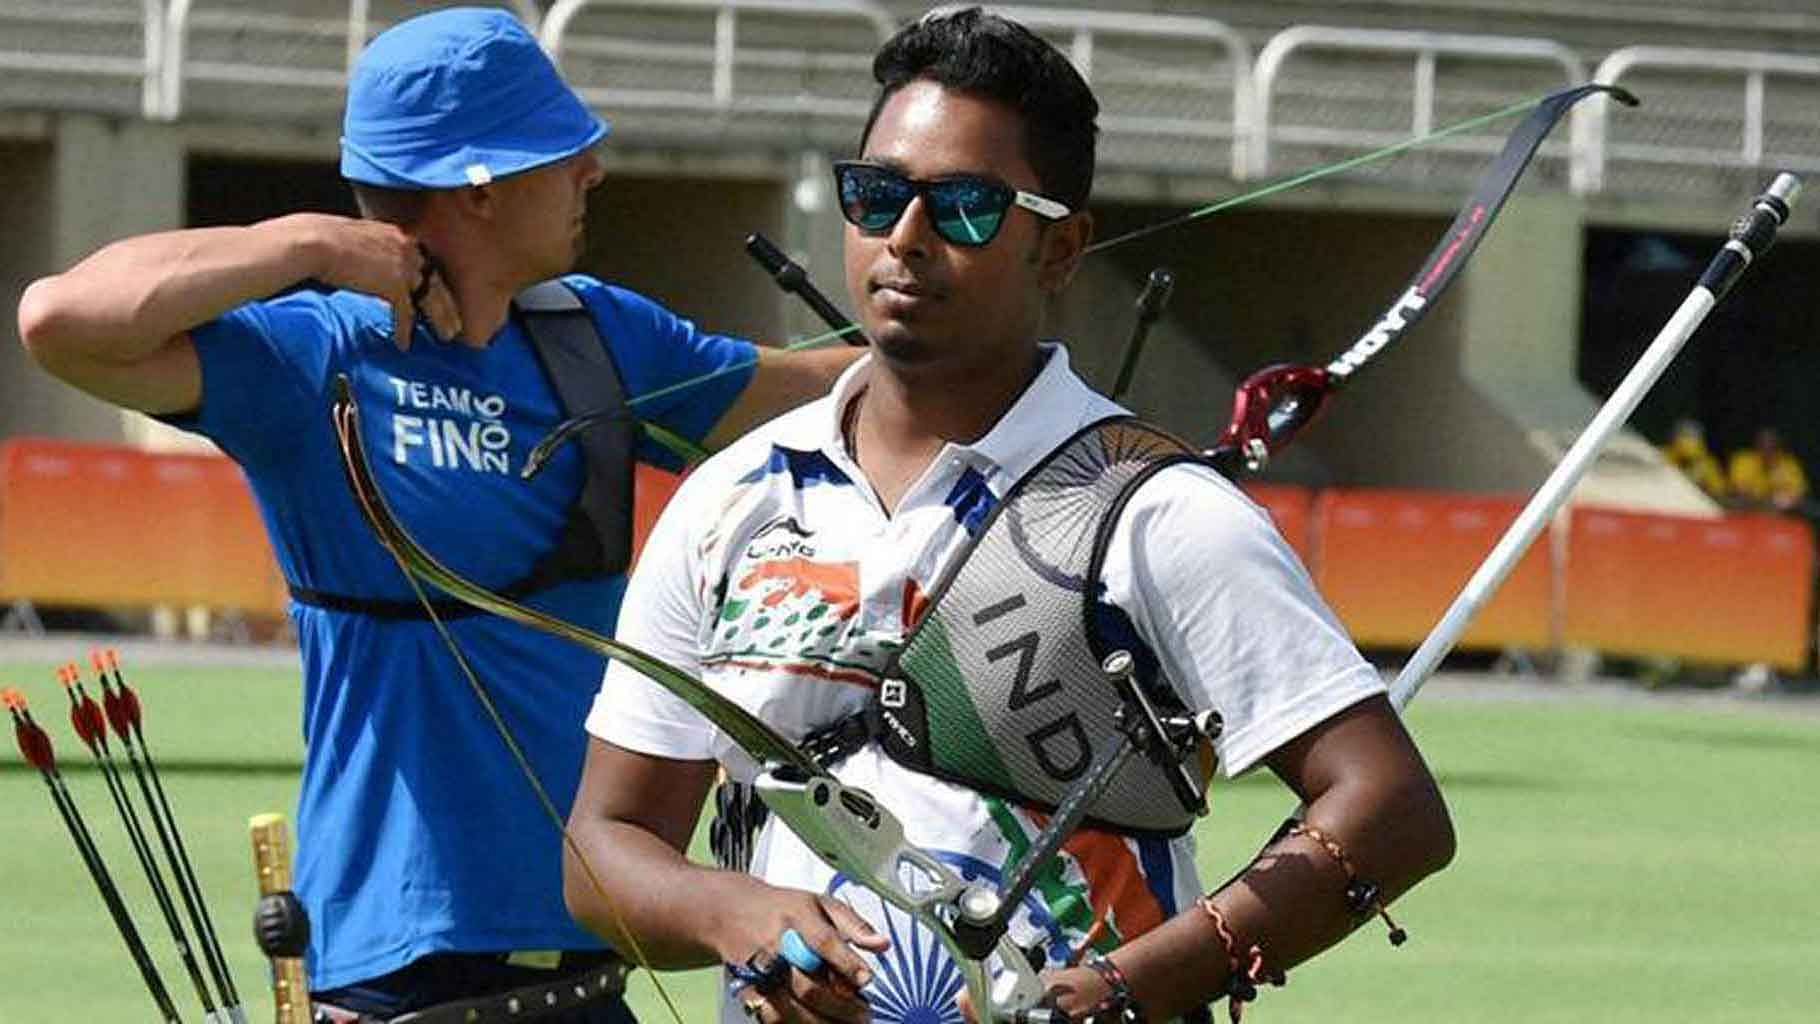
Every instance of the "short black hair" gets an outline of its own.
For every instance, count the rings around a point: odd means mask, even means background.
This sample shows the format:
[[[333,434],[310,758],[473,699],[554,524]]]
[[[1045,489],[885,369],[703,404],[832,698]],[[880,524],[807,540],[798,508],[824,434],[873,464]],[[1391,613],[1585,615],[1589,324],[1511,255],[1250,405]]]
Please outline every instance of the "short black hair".
[[[1043,193],[1077,210],[1085,208],[1093,182],[1099,105],[1089,86],[1069,61],[1050,44],[1019,23],[974,7],[936,10],[900,30],[883,45],[873,60],[873,76],[881,87],[861,136],[862,149],[884,104],[902,87],[915,80],[929,80],[948,89],[1004,103],[1024,119],[1024,153],[1040,180]]]

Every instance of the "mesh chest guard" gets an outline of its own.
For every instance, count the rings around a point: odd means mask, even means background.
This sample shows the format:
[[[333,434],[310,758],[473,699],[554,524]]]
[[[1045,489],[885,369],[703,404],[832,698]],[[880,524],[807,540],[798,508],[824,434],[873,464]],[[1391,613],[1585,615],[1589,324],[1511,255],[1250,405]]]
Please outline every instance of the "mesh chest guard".
[[[1039,807],[1054,808],[1114,735],[1119,698],[1099,666],[1107,653],[1136,643],[1121,613],[1104,603],[1100,571],[1117,518],[1135,487],[1167,465],[1199,459],[1194,449],[1156,427],[1126,416],[1099,421],[1072,437],[1015,484],[932,593],[930,605],[892,664],[868,715],[868,731],[896,761],[919,771]],[[1134,757],[1089,812],[1089,821],[1126,832],[1177,835],[1194,821],[1154,762]],[[1182,702],[1157,675],[1148,652],[1134,650],[1145,690],[1161,711],[1183,710]],[[1202,749],[1198,770],[1203,780],[1212,773],[1211,750]]]

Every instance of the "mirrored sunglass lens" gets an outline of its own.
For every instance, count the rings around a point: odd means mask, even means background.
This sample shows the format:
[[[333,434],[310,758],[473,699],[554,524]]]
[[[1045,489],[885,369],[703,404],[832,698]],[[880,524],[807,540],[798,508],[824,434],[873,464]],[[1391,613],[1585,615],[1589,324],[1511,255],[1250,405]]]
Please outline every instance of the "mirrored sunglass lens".
[[[984,182],[962,181],[945,181],[932,186],[928,192],[931,215],[937,231],[950,242],[962,245],[983,245],[989,243],[996,234],[1007,210],[1010,198],[1006,191]]]
[[[908,182],[884,172],[867,168],[844,169],[840,182],[841,200],[846,217],[849,221],[866,230],[882,230],[894,224],[909,203],[913,190]]]

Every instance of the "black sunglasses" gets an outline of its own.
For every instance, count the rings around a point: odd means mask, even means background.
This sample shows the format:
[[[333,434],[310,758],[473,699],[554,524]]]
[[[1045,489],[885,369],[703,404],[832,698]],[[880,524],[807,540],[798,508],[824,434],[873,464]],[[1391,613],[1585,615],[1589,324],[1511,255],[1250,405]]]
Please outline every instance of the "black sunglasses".
[[[840,161],[832,165],[842,212],[847,221],[867,232],[883,232],[895,226],[914,197],[921,196],[937,235],[957,246],[980,247],[989,244],[998,232],[1008,211],[1014,204],[1050,221],[1062,220],[1072,212],[1066,205],[1043,196],[1013,188],[1002,182],[977,175],[959,174],[926,180],[912,179],[886,167],[862,161]]]

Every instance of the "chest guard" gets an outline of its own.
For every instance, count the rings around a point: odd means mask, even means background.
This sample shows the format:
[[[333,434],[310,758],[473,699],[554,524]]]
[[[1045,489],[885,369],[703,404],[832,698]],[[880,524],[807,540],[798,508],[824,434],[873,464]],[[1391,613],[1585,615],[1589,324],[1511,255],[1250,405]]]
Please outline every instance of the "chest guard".
[[[568,581],[622,574],[630,565],[633,522],[634,461],[638,427],[630,418],[615,418],[598,423],[577,437],[584,459],[584,484],[553,547],[535,562],[528,573],[500,590],[516,600]],[[521,326],[566,417],[628,406],[622,378],[596,323],[579,297],[561,281],[552,279],[526,289],[514,298],[511,314]],[[322,591],[291,584],[290,595],[300,603],[392,620],[425,620],[429,614],[420,602],[373,598]],[[430,603],[440,619],[463,618],[479,610],[459,601],[434,601]]]
[[[888,669],[878,697],[867,711],[867,732],[895,759],[907,767],[1025,804],[1054,809],[1113,738],[1120,696],[1099,666],[1112,650],[1129,649],[1139,664],[1138,683],[1161,714],[1187,711],[1122,613],[1104,601],[1100,573],[1113,530],[1130,494],[1154,473],[1172,464],[1199,460],[1196,450],[1158,428],[1131,417],[1101,420],[1072,437],[1015,484],[932,593],[929,607]],[[1158,764],[1134,757],[1087,812],[1089,821],[1124,832],[1171,836],[1184,833],[1193,821]],[[1189,769],[1204,783],[1213,773],[1212,746],[1202,742]]]

